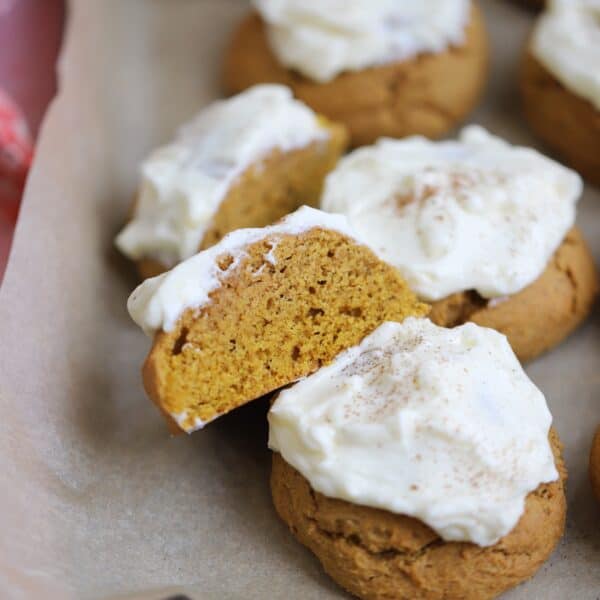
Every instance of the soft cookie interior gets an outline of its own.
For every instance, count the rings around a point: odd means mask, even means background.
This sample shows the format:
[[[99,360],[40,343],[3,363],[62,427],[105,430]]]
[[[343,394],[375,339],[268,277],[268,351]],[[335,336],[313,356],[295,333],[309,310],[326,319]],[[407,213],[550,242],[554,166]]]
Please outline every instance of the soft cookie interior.
[[[427,313],[428,307],[418,301],[394,268],[381,261],[367,248],[332,230],[313,229],[299,235],[284,235],[276,240],[266,239],[247,248],[246,255],[234,269],[230,269],[218,288],[210,294],[210,303],[199,310],[189,309],[182,315],[173,331],[157,333],[143,369],[144,386],[153,401],[166,413],[176,417],[182,429],[190,430],[251,400],[290,383],[329,362],[341,351],[358,343],[384,321],[401,321],[407,316],[420,316]],[[219,266],[225,271],[231,266],[232,258],[225,254],[220,257]]]

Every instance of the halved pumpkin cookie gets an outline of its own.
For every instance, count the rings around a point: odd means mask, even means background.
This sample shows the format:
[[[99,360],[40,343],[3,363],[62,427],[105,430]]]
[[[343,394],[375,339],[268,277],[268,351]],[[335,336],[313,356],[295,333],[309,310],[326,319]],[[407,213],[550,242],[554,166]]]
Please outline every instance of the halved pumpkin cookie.
[[[297,380],[327,363],[342,350],[357,343],[384,321],[426,314],[428,307],[418,301],[396,270],[376,257],[370,249],[355,240],[345,218],[304,207],[272,227],[235,231],[210,248],[185,261],[167,273],[146,281],[133,292],[128,304],[131,315],[154,339],[143,369],[144,386],[151,399],[184,430],[190,432],[238,406]]]

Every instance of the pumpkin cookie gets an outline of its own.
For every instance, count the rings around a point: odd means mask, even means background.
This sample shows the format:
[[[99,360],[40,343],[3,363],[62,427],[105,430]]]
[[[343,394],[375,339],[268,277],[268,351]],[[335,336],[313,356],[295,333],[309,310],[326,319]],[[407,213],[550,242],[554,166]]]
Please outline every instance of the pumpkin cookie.
[[[322,114],[348,126],[353,146],[371,143],[381,136],[402,137],[417,133],[437,138],[462,121],[474,106],[480,96],[486,78],[488,57],[487,36],[478,4],[467,0],[430,0],[418,3],[397,3],[392,10],[387,6],[354,0],[341,12],[337,3],[329,0],[317,3],[287,1],[255,0],[254,5],[257,12],[248,16],[235,32],[224,61],[224,86],[229,93],[236,93],[257,83],[274,82],[288,85],[297,97]]]
[[[600,5],[592,0],[553,1],[539,18],[524,56],[521,72],[521,88],[526,118],[534,132],[567,162],[593,183],[600,185],[600,79],[597,75],[600,62],[600,37],[599,33]]]
[[[143,278],[156,275],[217,242],[228,232],[245,227],[260,227],[271,224],[300,206],[317,204],[325,174],[332,169],[347,145],[346,129],[317,116],[307,107],[292,98],[290,90],[282,86],[266,85],[255,87],[234,98],[212,104],[181,130],[174,142],[155,151],[142,165],[139,191],[130,221],[117,238],[117,247],[136,262]]]
[[[451,327],[470,321],[486,327],[494,328],[507,336],[518,357],[523,361],[528,361],[557,345],[583,322],[591,310],[598,291],[598,280],[596,267],[588,246],[577,228],[572,228],[550,260],[542,275],[521,291],[509,296],[490,300],[482,298],[476,291],[455,293],[433,304],[430,319],[438,324]]]
[[[214,246],[183,262],[167,273],[146,281],[135,290],[129,300],[128,307],[133,318],[154,340],[143,368],[144,386],[151,399],[185,431],[190,432],[234,408],[303,377],[329,361],[342,350],[357,343],[385,320],[401,320],[409,315],[424,315],[429,308],[418,301],[394,268],[381,261],[365,246],[354,240],[345,218],[304,207],[273,226],[262,229],[243,229],[231,233]]]
[[[564,532],[566,505],[564,486],[566,475],[559,438],[550,427],[551,418],[543,396],[526,376],[504,338],[495,332],[469,324],[456,329],[438,328],[425,319],[407,319],[401,324],[385,323],[356,347],[340,355],[333,363],[279,394],[270,411],[270,445],[274,449],[271,487],[275,509],[296,538],[317,555],[328,575],[350,592],[365,600],[488,600],[531,577],[549,556]]]
[[[432,142],[418,137],[401,140],[383,140],[374,146],[358,149],[343,159],[327,179],[321,204],[324,210],[346,214],[359,236],[384,260],[396,267],[421,299],[432,304],[431,320],[443,326],[456,326],[468,321],[495,328],[506,335],[520,360],[528,360],[553,347],[578,326],[590,312],[599,285],[593,258],[580,232],[573,226],[582,184],[577,174],[530,149],[515,147],[473,125],[462,132],[458,141]]]
[[[589,471],[591,484],[594,492],[600,502],[600,426],[596,432],[592,445],[590,456]]]

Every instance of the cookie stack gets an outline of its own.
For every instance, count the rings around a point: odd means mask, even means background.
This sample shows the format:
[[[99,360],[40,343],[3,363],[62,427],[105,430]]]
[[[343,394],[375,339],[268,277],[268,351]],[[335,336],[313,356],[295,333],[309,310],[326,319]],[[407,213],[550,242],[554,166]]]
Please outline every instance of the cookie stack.
[[[344,3],[254,0],[254,11],[236,31],[225,60],[225,84],[236,95],[208,106],[143,163],[138,194],[117,244],[147,278],[132,294],[127,305],[132,318],[153,340],[142,371],[145,390],[175,431],[193,432],[249,401],[271,394],[269,447],[273,450],[272,493],[276,511],[297,539],[315,553],[333,580],[362,599],[492,598],[530,577],[550,555],[564,531],[566,470],[545,398],[520,365],[557,345],[590,314],[598,289],[597,268],[574,218],[584,184],[578,173],[530,148],[514,146],[477,126],[467,126],[454,141],[433,141],[463,119],[480,94],[488,59],[483,19],[476,3],[462,0],[401,3],[390,1]],[[600,440],[592,453],[590,475],[599,488]],[[535,35],[524,71],[541,68]],[[342,157],[347,146],[363,146]]]

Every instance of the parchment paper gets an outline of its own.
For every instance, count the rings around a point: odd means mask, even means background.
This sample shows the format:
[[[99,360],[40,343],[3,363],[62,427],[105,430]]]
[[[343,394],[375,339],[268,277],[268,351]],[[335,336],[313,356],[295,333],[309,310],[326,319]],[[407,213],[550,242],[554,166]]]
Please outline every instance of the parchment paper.
[[[253,404],[191,436],[170,437],[160,416],[144,397],[138,372],[149,342],[128,318],[124,302],[136,282],[132,269],[112,251],[112,238],[123,221],[135,187],[138,161],[154,146],[168,139],[175,127],[218,94],[219,60],[229,32],[247,7],[237,0],[81,0],[72,2],[66,47],[61,62],[61,91],[46,120],[19,221],[13,253],[0,296],[0,598],[95,598],[134,593],[136,598],[160,598],[183,589],[192,598],[345,598],[308,551],[295,542],[275,516],[268,492],[269,455],[266,447],[265,406]],[[600,420],[600,333],[597,315],[561,347],[530,366],[528,372],[545,393],[564,443],[569,471],[569,518],[565,540],[534,580],[505,596],[510,599],[596,599],[600,591],[600,509],[593,501],[585,469],[593,429]],[[514,142],[536,145],[519,114],[515,81],[518,58],[533,16],[502,0],[483,2],[493,38],[491,76],[484,104],[471,118]],[[588,188],[580,208],[579,223],[600,258],[600,193]]]

